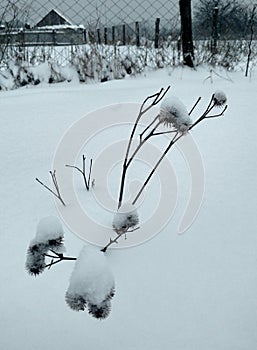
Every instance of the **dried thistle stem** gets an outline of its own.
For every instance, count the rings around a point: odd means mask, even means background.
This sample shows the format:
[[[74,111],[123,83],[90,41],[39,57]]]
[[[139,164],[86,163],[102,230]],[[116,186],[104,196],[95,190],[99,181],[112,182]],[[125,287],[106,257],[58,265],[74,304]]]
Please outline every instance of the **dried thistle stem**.
[[[82,174],[85,186],[87,190],[88,191],[89,191],[92,167],[93,160],[91,159],[90,161],[89,174],[87,179],[86,172],[86,159],[85,155],[82,155],[82,169],[79,168],[79,167],[71,165],[67,165],[67,163],[65,166],[70,168],[74,168],[75,169]]]
[[[56,197],[59,199],[64,206],[66,205],[60,193],[60,189],[59,188],[56,177],[56,170],[52,171],[54,172],[50,171],[49,172],[51,176],[52,181],[54,185],[56,192],[55,192],[41,181],[37,178],[36,177],[36,181],[49,191]]]

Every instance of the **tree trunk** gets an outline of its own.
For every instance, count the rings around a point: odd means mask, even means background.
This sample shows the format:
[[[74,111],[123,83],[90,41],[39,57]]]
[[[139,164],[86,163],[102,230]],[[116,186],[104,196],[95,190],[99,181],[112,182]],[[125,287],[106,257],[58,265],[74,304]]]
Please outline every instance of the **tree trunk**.
[[[218,6],[215,6],[213,10],[212,25],[212,34],[211,47],[211,51],[213,55],[216,55],[217,53],[217,48],[218,30],[218,16],[219,10]]]
[[[192,33],[192,28],[191,7],[191,0],[180,0],[179,3],[180,8],[181,26],[181,36],[183,55],[183,63],[188,66],[190,67],[194,67],[194,62],[193,64],[194,56],[193,44]]]

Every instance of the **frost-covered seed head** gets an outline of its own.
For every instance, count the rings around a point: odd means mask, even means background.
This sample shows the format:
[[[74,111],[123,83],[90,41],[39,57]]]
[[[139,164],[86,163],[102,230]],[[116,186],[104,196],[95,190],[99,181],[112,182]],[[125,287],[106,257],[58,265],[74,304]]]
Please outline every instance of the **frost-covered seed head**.
[[[38,223],[35,240],[37,240],[37,242],[40,242],[45,243],[50,241],[54,244],[54,241],[59,241],[64,238],[63,230],[62,226],[58,218],[54,216],[49,216],[40,220],[40,222]]]
[[[89,313],[96,318],[105,318],[109,315],[111,306],[110,301],[114,294],[114,278],[109,268],[106,257],[97,247],[87,246],[82,249],[76,262],[71,276],[68,290],[65,297],[66,301],[70,308],[76,311],[84,311],[87,307]]]
[[[214,103],[216,106],[220,106],[220,107],[224,105],[227,101],[227,99],[226,95],[223,91],[219,90],[217,90],[213,95],[213,99]]]
[[[110,292],[107,296],[104,301],[108,301],[109,300],[110,301],[115,295],[115,288],[112,288]]]
[[[52,249],[58,251],[63,247],[63,241],[64,241],[62,236],[59,237],[55,239],[52,239],[48,240],[47,245],[48,243],[49,249]]]
[[[43,244],[43,245],[47,246],[47,250],[54,250],[57,252],[64,252],[65,248],[63,244],[64,237],[63,230],[62,226],[58,218],[53,216],[42,218],[38,224],[35,238],[31,241],[30,246],[35,245]]]
[[[65,299],[66,302],[71,309],[75,311],[84,311],[86,308],[86,301],[81,295],[69,293],[70,292],[66,292]]]
[[[95,318],[100,319],[104,319],[108,317],[110,313],[111,309],[111,303],[108,301],[106,301],[100,304],[101,305],[88,304],[88,313],[94,317]]]
[[[138,214],[136,209],[133,205],[127,204],[125,204],[121,206],[121,207],[115,215],[113,221],[113,229],[117,234],[126,233],[129,229],[133,229],[134,228],[138,225],[139,221],[139,219]]]
[[[188,114],[187,110],[185,106],[178,98],[174,96],[169,96],[171,97],[166,97],[163,101],[160,107],[159,120],[162,123],[166,126],[170,127],[172,126],[178,131],[182,133],[187,132],[189,128],[192,124],[192,122]]]
[[[48,246],[43,243],[39,243],[41,244],[34,244],[30,245],[27,251],[27,255],[25,267],[29,274],[36,276],[43,272],[45,268],[45,254],[46,254],[48,250]]]

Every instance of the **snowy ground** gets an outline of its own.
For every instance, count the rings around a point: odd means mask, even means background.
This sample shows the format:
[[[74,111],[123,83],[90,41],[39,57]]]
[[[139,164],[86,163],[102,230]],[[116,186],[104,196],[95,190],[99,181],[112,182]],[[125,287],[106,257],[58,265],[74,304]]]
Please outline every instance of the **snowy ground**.
[[[103,84],[81,85],[76,83],[38,86],[0,93],[1,167],[1,250],[0,348],[6,350],[81,349],[168,350],[255,350],[257,342],[256,255],[257,238],[256,137],[257,121],[255,113],[255,103],[257,84],[256,76],[250,80],[241,73],[230,73],[229,77],[223,72],[219,72],[224,78],[213,75],[213,83],[207,78],[210,74],[207,69],[191,70],[178,68],[174,70],[163,70],[143,76]],[[133,248],[111,252],[108,257],[115,276],[117,293],[112,302],[112,311],[110,317],[103,321],[95,320],[86,313],[77,313],[67,308],[64,297],[74,262],[63,262],[35,279],[27,274],[24,268],[27,245],[34,235],[38,221],[44,216],[57,214],[52,198],[34,179],[38,177],[47,182],[53,155],[60,138],[70,125],[92,110],[109,104],[121,102],[140,102],[148,95],[169,84],[188,107],[200,96],[207,101],[215,89],[221,89],[227,92],[229,107],[224,118],[203,123],[192,132],[204,159],[206,188],[202,208],[195,221],[188,231],[181,236],[175,234],[184,209],[188,182],[186,168],[182,161],[177,164],[180,182],[185,182],[185,190],[181,185],[178,205],[173,219],[161,234],[144,244]],[[84,243],[65,228],[65,243],[68,255],[77,256]]]

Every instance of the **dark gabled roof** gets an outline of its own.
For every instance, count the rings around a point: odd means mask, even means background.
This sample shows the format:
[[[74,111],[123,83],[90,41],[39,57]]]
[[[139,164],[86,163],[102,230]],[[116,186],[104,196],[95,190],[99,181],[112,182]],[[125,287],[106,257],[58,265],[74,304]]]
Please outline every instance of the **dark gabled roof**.
[[[36,25],[36,27],[50,26],[59,25],[72,25],[72,23],[66,18],[57,11],[58,10],[52,9],[48,14],[39,21]]]

